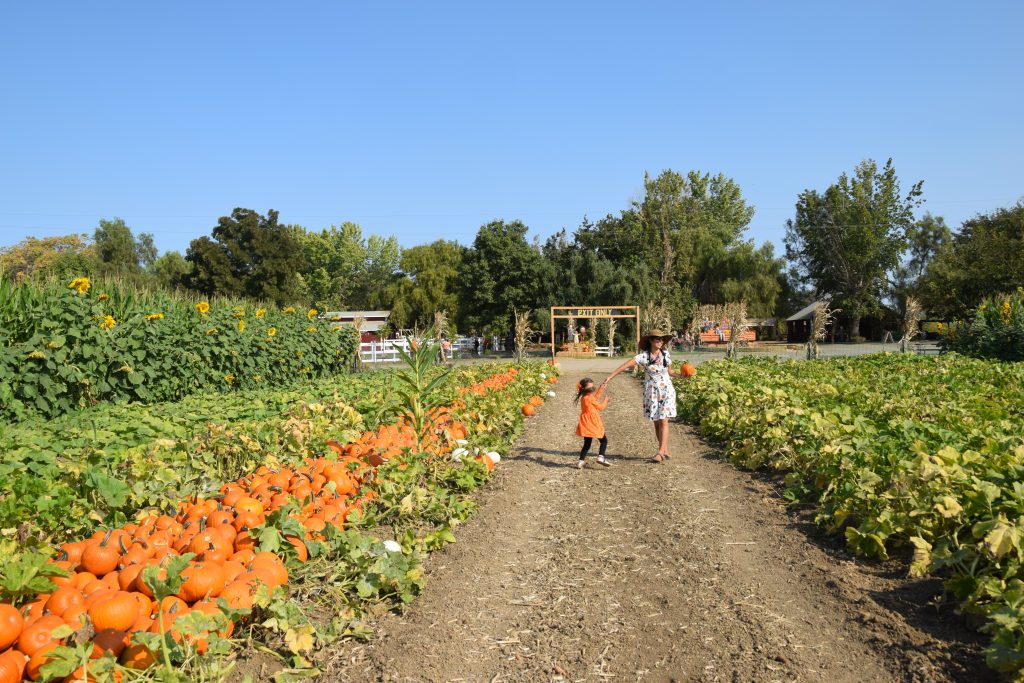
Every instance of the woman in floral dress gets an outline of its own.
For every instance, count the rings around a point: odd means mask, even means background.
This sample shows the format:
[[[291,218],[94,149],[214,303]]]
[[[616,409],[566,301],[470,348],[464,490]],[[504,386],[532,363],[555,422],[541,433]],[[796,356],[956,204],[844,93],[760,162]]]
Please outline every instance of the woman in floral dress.
[[[656,455],[652,458],[653,462],[660,463],[670,458],[668,451],[668,419],[676,417],[676,394],[671,379],[671,358],[665,347],[672,335],[656,328],[641,339],[639,353],[612,372],[602,384],[602,389],[609,381],[622,372],[637,366],[643,367],[645,371],[644,384],[644,410],[647,417],[654,422],[655,432],[659,447]]]

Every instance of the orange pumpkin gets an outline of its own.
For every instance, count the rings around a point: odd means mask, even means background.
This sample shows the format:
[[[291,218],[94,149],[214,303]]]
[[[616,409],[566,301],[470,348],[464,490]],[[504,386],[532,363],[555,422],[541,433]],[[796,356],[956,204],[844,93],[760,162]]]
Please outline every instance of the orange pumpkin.
[[[50,613],[59,616],[63,616],[66,611],[72,607],[80,607],[85,605],[85,599],[81,592],[76,588],[69,586],[62,586],[55,591],[47,600],[45,607]]]
[[[55,642],[52,636],[53,630],[64,625],[64,621],[59,617],[52,615],[44,616],[25,626],[17,642],[17,648],[26,655],[31,656],[41,649]]]
[[[95,602],[87,611],[97,633],[108,629],[120,631],[126,631],[132,627],[139,618],[140,604],[131,594],[121,591],[117,591],[110,596]]]
[[[538,395],[534,395],[529,398],[529,404],[533,406],[538,407],[544,403],[543,398]]]
[[[41,647],[35,652],[30,657],[25,668],[25,676],[30,680],[34,681],[38,679],[40,674],[40,668],[51,660],[50,653],[57,647],[57,643],[51,643]]]
[[[534,406],[527,403],[522,406],[522,414],[525,416],[534,416],[535,412]]]
[[[139,670],[145,669],[151,666],[155,663],[155,656],[146,646],[139,644],[134,644],[125,649],[119,660],[122,665],[128,668]]]
[[[116,569],[121,556],[120,552],[115,542],[112,542],[111,537],[112,532],[108,531],[103,538],[95,542],[91,542],[82,553],[81,562],[81,568],[99,578]]]
[[[680,376],[687,377],[693,377],[696,373],[696,369],[692,364],[688,363],[684,363],[680,368]]]
[[[17,641],[24,627],[24,619],[21,613],[18,609],[7,603],[0,603],[0,651],[4,650]]]
[[[223,590],[226,583],[225,574],[221,564],[213,562],[195,562],[186,568],[181,575],[184,580],[177,595],[190,604],[206,597],[217,597]]]
[[[25,670],[28,659],[23,653],[16,649],[12,649],[0,653],[0,683],[17,683],[21,681]]]

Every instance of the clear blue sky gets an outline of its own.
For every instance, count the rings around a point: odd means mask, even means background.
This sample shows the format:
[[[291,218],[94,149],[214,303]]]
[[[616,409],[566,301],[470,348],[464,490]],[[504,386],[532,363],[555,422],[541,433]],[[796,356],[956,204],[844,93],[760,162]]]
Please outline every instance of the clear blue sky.
[[[136,232],[152,232],[159,250],[183,250],[235,207],[280,210],[282,220],[316,229],[351,219],[367,233],[394,234],[405,247],[445,237],[470,244],[480,224],[494,218],[521,219],[539,236],[626,208],[641,193],[643,172],[696,169],[733,176],[757,211],[747,237],[780,243],[799,191],[824,187],[865,158],[893,158],[904,187],[923,179],[927,208],[952,224],[1024,197],[1024,52],[1020,40],[1024,2],[763,2],[724,3],[478,2],[355,3],[351,2],[5,2],[0,9],[0,246],[27,237],[93,231],[100,218],[123,217]]]

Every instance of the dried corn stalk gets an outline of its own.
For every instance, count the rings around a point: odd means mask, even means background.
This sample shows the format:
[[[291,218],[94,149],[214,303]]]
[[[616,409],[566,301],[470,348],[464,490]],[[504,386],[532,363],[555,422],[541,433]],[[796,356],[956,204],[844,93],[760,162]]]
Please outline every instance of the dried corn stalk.
[[[729,327],[730,332],[726,350],[726,358],[736,358],[737,346],[740,341],[747,327],[746,306],[746,301],[726,303],[722,308],[722,313],[721,320]]]
[[[530,327],[530,311],[514,312],[515,328],[515,358],[516,362],[522,362],[526,357],[526,346],[529,336],[533,331]]]
[[[831,309],[827,302],[819,302],[815,305],[812,320],[810,337],[807,343],[807,360],[818,359],[818,342],[824,339],[826,335],[828,326],[834,321],[835,315],[841,309]]]
[[[910,341],[920,333],[918,322],[921,316],[923,309],[919,301],[914,296],[908,296],[906,300],[904,315],[901,326],[902,328],[902,336],[900,342],[900,352],[906,352]]]
[[[618,320],[610,317],[608,327],[608,340],[609,356],[613,356],[615,349],[615,334]]]
[[[668,308],[665,304],[650,302],[644,309],[641,318],[643,330],[641,334],[645,334],[655,329],[660,329],[668,334],[672,329],[672,325],[671,316]]]

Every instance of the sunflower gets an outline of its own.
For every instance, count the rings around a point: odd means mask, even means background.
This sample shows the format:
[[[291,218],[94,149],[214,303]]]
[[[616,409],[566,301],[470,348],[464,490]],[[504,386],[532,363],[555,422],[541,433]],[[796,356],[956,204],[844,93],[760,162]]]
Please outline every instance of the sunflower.
[[[210,307],[208,302],[203,301],[195,304],[195,309],[199,314],[204,315],[208,314]]]
[[[276,335],[277,331],[275,327],[270,327],[267,331],[267,335],[270,339]]]
[[[82,295],[86,294],[90,287],[90,280],[86,277],[80,277],[72,280],[68,287],[75,290],[77,294]]]
[[[289,306],[283,310],[283,314],[288,315],[294,314],[295,312],[295,308],[291,306]]]
[[[307,313],[307,318],[310,319],[314,318],[318,313],[317,309],[313,308],[311,308]]]
[[[164,313],[154,313],[143,316],[146,321],[160,320],[164,318]]]
[[[256,318],[260,318],[264,317],[266,313],[266,309],[264,308],[257,308],[255,311],[255,316]]]
[[[238,329],[239,332],[243,332],[246,328],[246,322],[243,320],[239,320],[237,325]]]
[[[103,320],[100,324],[101,329],[107,330],[111,329],[116,326],[116,322],[112,316],[106,315]]]

